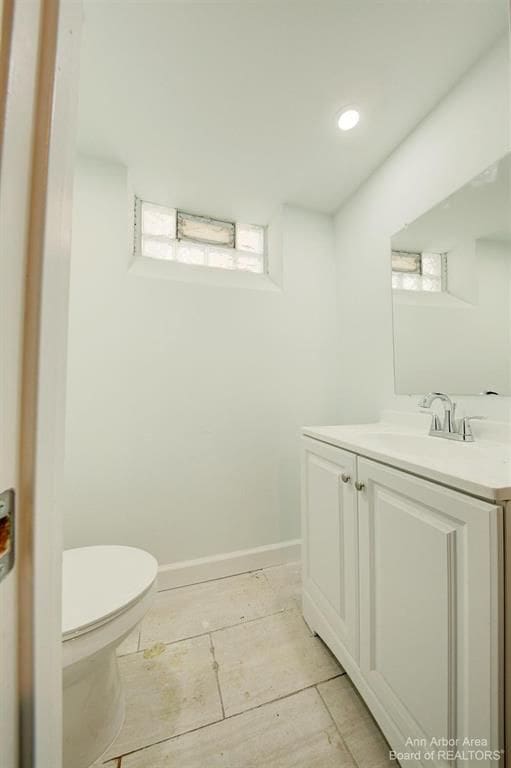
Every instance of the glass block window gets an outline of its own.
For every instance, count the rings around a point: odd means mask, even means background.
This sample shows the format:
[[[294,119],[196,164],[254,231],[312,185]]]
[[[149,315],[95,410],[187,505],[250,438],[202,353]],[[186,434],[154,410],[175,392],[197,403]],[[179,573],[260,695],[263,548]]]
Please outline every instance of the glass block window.
[[[148,203],[143,203],[142,210],[142,233],[157,237],[161,236],[172,239],[176,237],[176,210]]]
[[[221,269],[246,271],[261,274],[265,272],[266,231],[265,226],[224,221],[192,214],[137,199],[135,221],[135,252],[144,257],[177,262],[183,264]]]
[[[392,286],[394,290],[441,292],[447,290],[447,254],[426,252],[415,253],[392,251]]]
[[[205,217],[193,215],[177,211],[177,235],[179,240],[189,240],[212,244],[225,246],[231,248],[235,248],[235,224],[221,221]]]

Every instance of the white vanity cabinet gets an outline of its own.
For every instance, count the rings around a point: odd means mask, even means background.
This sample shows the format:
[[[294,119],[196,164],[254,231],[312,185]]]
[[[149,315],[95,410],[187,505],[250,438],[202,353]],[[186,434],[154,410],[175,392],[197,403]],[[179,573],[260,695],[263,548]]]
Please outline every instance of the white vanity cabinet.
[[[433,750],[457,749],[441,745],[441,739],[457,740],[457,748],[468,754],[469,749],[498,749],[502,744],[502,555],[502,511],[501,507],[305,436],[303,458],[304,617],[312,629],[329,645],[360,691],[394,750],[422,755],[400,760],[403,766],[495,765],[495,759],[449,761],[440,754],[424,760],[432,739],[438,740]]]
[[[314,440],[305,440],[303,459],[303,538],[305,545],[303,555],[303,582],[306,593],[325,617],[346,654],[358,660],[359,644],[359,613],[358,532],[357,501],[354,481],[356,474],[356,458],[353,454]]]

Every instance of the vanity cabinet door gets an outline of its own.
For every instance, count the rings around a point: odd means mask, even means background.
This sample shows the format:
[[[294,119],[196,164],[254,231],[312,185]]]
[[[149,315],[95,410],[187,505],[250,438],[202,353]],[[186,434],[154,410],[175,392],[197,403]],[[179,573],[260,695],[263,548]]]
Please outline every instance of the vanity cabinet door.
[[[358,658],[358,527],[356,503],[356,493],[354,489],[356,458],[353,454],[312,439],[304,438],[302,491],[303,583],[304,615],[312,629],[318,632],[331,646],[333,651],[344,660],[346,650],[354,659]],[[318,613],[321,619],[321,627],[316,617]]]
[[[427,751],[432,739],[457,739],[458,748],[466,753],[471,749],[497,749],[501,746],[500,645],[499,626],[502,562],[500,546],[502,521],[500,508],[368,460],[358,458],[358,479],[364,486],[358,494],[360,544],[361,630],[360,666],[362,675],[374,697],[372,709],[393,748],[407,752]],[[496,761],[482,758],[450,762],[438,754],[434,759],[401,761],[403,765],[494,765]],[[475,745],[474,739],[486,740],[486,746]]]

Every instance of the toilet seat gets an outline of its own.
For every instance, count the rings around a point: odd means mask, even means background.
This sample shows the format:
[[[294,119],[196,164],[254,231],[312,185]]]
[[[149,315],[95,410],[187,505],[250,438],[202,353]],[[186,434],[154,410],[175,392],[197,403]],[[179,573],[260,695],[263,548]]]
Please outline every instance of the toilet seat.
[[[71,549],[63,552],[63,594],[62,617],[62,638],[65,643],[86,633],[90,633],[105,624],[114,620],[141,600],[153,587],[157,572],[157,562],[153,556],[146,552],[133,547],[105,545]]]
[[[123,724],[125,713],[125,703],[117,656],[119,646],[135,630],[151,607],[156,589],[157,562],[154,557],[136,548],[120,546],[92,546],[64,551],[63,562],[62,659],[63,671],[63,759],[65,768],[87,768],[96,763],[116,738]]]

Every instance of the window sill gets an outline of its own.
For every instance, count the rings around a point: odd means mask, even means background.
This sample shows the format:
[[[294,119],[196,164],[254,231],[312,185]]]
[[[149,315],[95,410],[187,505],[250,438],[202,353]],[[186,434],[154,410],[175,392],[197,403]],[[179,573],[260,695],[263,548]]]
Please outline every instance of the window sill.
[[[247,271],[223,269],[199,265],[192,265],[171,261],[150,258],[141,256],[136,256],[129,269],[129,274],[139,277],[158,279],[167,279],[181,282],[201,284],[220,287],[228,287],[254,290],[281,291],[281,287],[275,282],[269,274],[260,274]]]
[[[471,308],[475,305],[447,292],[413,291],[398,289],[392,291],[395,304],[406,305],[458,308],[463,309]]]

